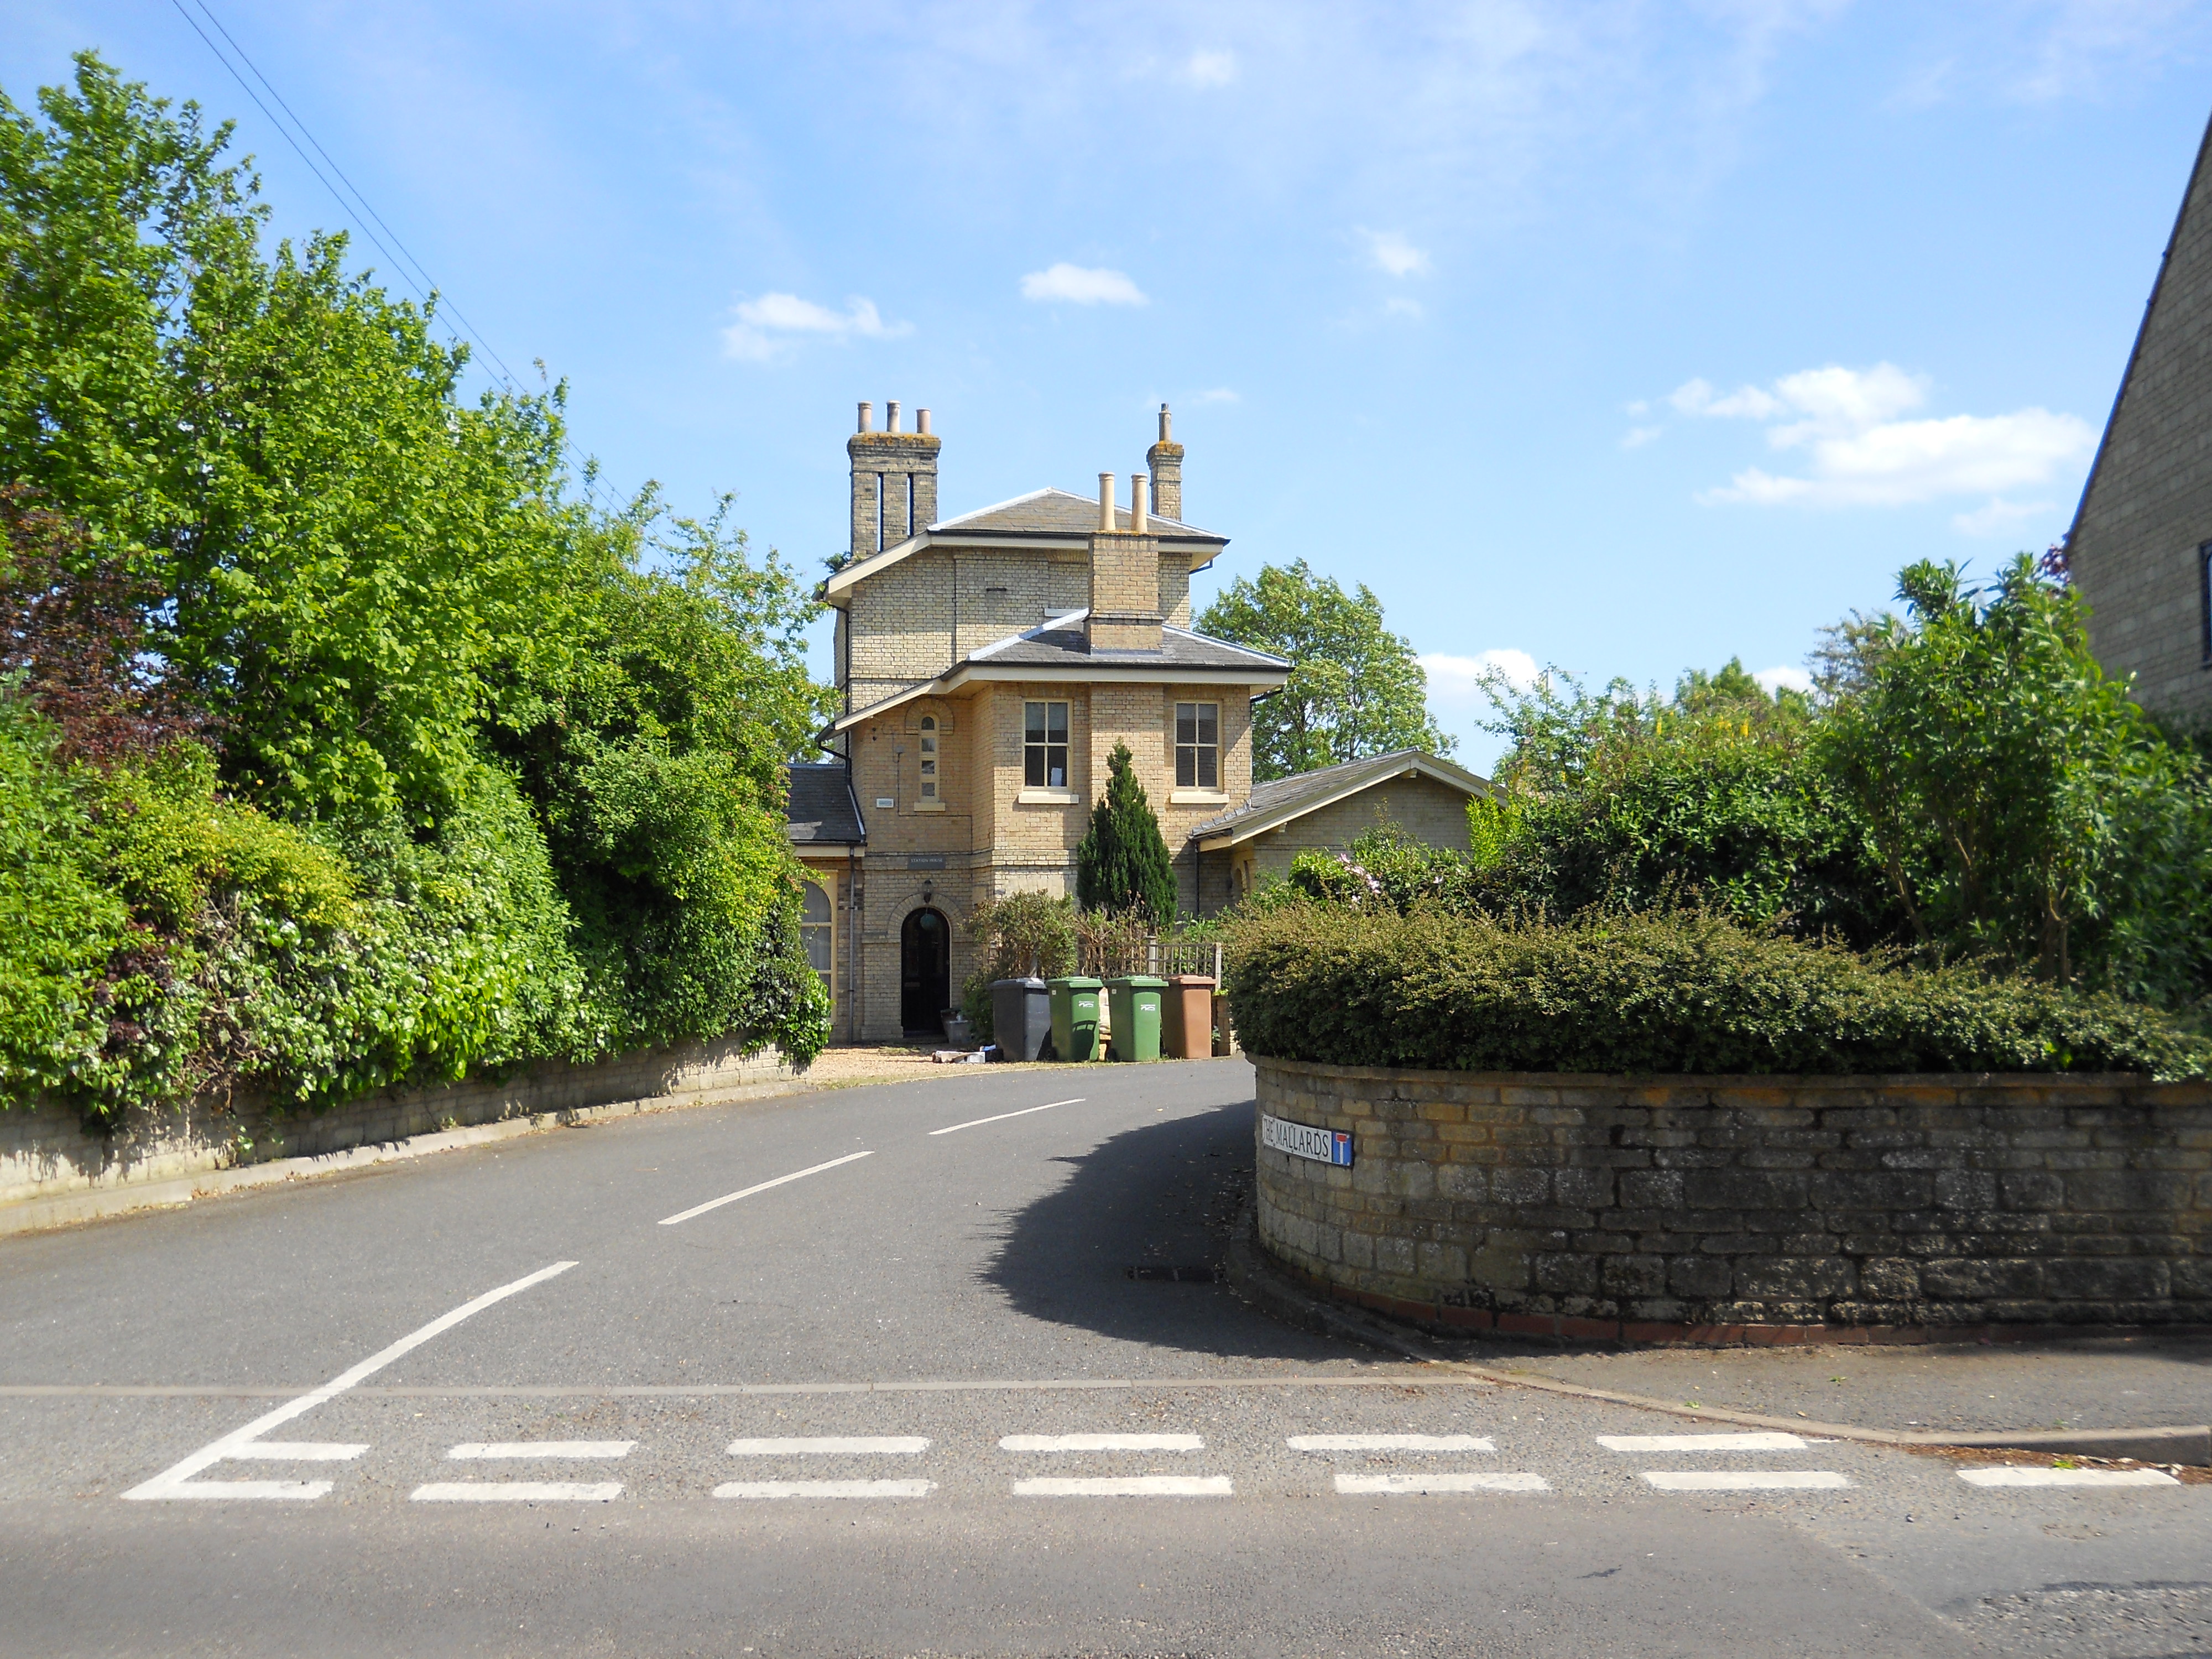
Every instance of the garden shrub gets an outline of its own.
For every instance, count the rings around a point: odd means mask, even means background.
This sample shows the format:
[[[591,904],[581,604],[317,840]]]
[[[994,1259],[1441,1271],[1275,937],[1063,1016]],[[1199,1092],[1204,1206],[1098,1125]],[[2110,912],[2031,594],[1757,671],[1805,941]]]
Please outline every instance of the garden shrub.
[[[1464,1070],[1632,1073],[1858,1073],[2016,1072],[2136,1072],[2162,1079],[2212,1076],[2212,1047],[2148,1007],[2023,979],[1994,978],[1969,965],[1925,969],[1870,959],[1840,947],[1753,931],[1707,910],[1584,915],[1564,923],[1457,917],[1434,911],[1365,913],[1300,900],[1243,920],[1233,927],[1227,988],[1241,1043],[1253,1054],[1326,1063]]]
[[[1079,961],[1079,917],[1070,899],[1035,892],[1018,892],[977,905],[965,923],[970,938],[980,946],[978,967],[964,983],[961,1007],[979,1042],[990,1042],[995,1036],[990,985],[996,980],[1036,976],[1049,979],[1075,973]]]

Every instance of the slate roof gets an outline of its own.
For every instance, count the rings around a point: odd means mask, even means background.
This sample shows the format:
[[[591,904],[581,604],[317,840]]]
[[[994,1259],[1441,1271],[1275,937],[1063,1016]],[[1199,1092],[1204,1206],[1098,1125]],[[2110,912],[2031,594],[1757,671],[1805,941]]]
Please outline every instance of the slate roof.
[[[929,534],[935,536],[1002,535],[1088,537],[1098,529],[1098,500],[1054,488],[1048,488],[928,526]],[[1149,532],[1168,538],[1196,538],[1224,544],[1228,538],[1155,513],[1149,515]],[[1126,532],[1132,518],[1128,507],[1115,507],[1116,527]]]
[[[1487,788],[1486,780],[1419,750],[1407,749],[1346,763],[1258,784],[1244,804],[1195,826],[1189,833],[1192,839],[1217,837],[1257,823],[1288,822],[1314,809],[1415,769],[1464,790],[1471,795]]]
[[[787,811],[788,837],[793,844],[842,846],[866,843],[866,830],[842,762],[792,764],[789,768],[789,792]]]
[[[1161,651],[1100,651],[1091,648],[1083,626],[1090,613],[1085,611],[1053,618],[1041,627],[978,649],[966,661],[1002,666],[1112,665],[1118,664],[1149,667],[1286,670],[1292,665],[1285,659],[1177,628],[1163,626]]]

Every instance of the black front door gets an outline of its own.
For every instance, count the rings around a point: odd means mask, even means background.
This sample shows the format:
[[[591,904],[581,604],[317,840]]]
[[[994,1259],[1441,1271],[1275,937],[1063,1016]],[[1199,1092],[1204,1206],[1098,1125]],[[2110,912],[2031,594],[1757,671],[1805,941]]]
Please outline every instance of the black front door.
[[[941,1014],[951,1000],[950,928],[945,918],[934,908],[921,908],[908,915],[902,931],[902,1024],[907,1032],[941,1034]]]

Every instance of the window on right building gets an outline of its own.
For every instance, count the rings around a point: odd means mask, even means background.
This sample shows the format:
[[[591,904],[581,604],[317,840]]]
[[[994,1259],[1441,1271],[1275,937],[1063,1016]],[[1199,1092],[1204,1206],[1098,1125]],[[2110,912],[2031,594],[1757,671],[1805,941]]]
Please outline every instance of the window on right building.
[[[1182,788],[1218,789],[1218,704],[1209,702],[1180,702],[1176,705],[1176,787]]]

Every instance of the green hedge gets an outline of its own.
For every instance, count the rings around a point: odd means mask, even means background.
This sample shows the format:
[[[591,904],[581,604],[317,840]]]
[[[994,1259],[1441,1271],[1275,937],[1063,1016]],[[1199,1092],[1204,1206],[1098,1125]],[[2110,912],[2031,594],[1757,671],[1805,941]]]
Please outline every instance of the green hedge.
[[[1703,912],[1583,918],[1570,924],[1504,923],[1433,913],[1364,915],[1303,901],[1279,906],[1235,927],[1227,987],[1241,1045],[1254,1054],[1313,1062],[1443,1069],[1622,1073],[1825,1073],[2134,1072],[2164,1079],[2212,1076],[2212,1047],[2146,1006],[1956,967],[1931,970],[1898,968],[1837,948],[1758,933]]]

